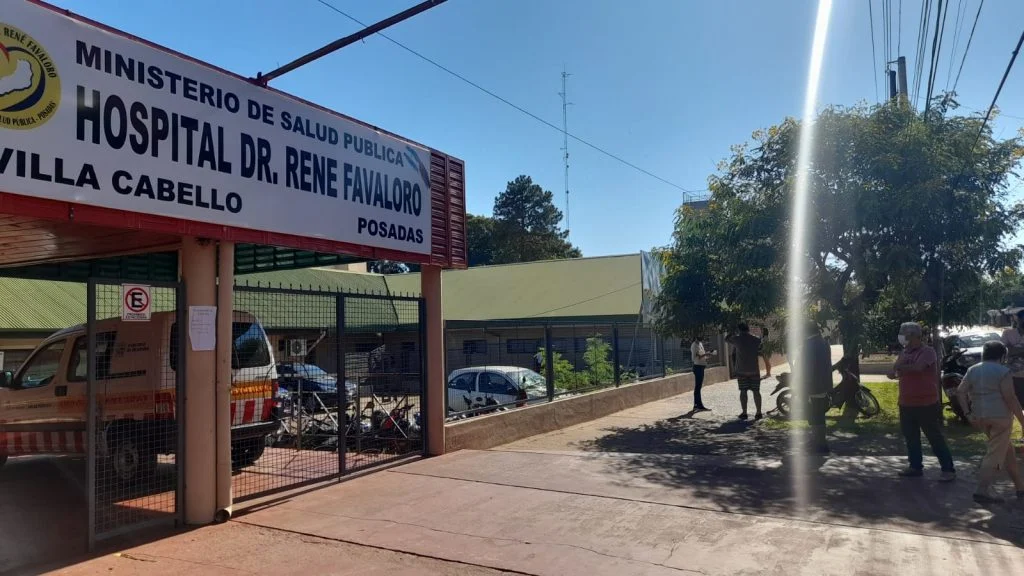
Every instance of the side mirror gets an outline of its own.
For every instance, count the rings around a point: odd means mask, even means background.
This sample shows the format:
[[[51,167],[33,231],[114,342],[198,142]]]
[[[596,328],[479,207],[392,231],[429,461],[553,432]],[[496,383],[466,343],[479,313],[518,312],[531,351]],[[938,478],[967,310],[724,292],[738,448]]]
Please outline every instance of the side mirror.
[[[13,388],[14,375],[12,371],[4,371],[0,377],[0,388]]]

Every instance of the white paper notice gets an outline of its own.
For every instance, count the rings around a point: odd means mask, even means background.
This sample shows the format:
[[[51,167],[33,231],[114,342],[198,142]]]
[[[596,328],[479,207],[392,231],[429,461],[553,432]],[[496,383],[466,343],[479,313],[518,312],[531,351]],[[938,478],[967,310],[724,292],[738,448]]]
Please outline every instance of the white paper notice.
[[[216,344],[216,326],[217,306],[189,306],[189,334],[192,351],[211,351],[215,350]]]

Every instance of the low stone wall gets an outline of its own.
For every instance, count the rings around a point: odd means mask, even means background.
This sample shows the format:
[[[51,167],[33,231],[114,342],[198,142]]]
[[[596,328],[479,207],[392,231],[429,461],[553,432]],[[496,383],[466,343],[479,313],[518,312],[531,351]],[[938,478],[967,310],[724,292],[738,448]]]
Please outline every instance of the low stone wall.
[[[692,391],[695,383],[691,372],[638,383],[629,384],[550,402],[472,418],[447,424],[445,435],[446,452],[468,449],[483,450],[532,436],[568,427],[603,417],[636,406]],[[727,370],[724,366],[706,370],[705,385],[728,380]]]

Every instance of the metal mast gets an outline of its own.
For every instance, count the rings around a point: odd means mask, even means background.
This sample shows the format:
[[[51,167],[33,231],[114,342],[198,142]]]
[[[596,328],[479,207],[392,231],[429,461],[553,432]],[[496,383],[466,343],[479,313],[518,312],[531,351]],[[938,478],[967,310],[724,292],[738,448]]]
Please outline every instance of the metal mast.
[[[569,219],[570,213],[569,192],[569,156],[568,143],[567,120],[567,107],[571,104],[567,100],[567,79],[570,74],[566,72],[563,65],[563,71],[561,75],[562,83],[562,91],[558,94],[562,97],[563,119],[563,147],[560,149],[563,151],[564,171],[565,201],[565,219],[566,231],[568,232],[570,228]]]

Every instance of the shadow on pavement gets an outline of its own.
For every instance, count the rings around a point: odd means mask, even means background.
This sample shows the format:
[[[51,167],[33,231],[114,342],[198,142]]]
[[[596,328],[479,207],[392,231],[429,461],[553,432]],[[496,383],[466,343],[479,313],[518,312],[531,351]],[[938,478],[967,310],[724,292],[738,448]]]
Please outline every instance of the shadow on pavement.
[[[602,437],[577,443],[576,447],[586,451],[619,454],[608,463],[623,475],[689,493],[695,500],[710,508],[733,513],[780,516],[964,538],[995,539],[1024,548],[1024,503],[1013,501],[984,510],[973,503],[972,495],[976,480],[973,464],[960,464],[958,482],[949,485],[936,482],[938,467],[926,448],[926,478],[898,479],[895,473],[906,465],[901,442],[883,437],[867,449],[872,455],[864,456],[855,433],[841,431],[830,437],[833,456],[807,456],[802,470],[796,448],[804,439],[805,430],[795,433],[792,447],[790,433],[747,422],[714,420],[686,415],[645,425],[604,429]]]

